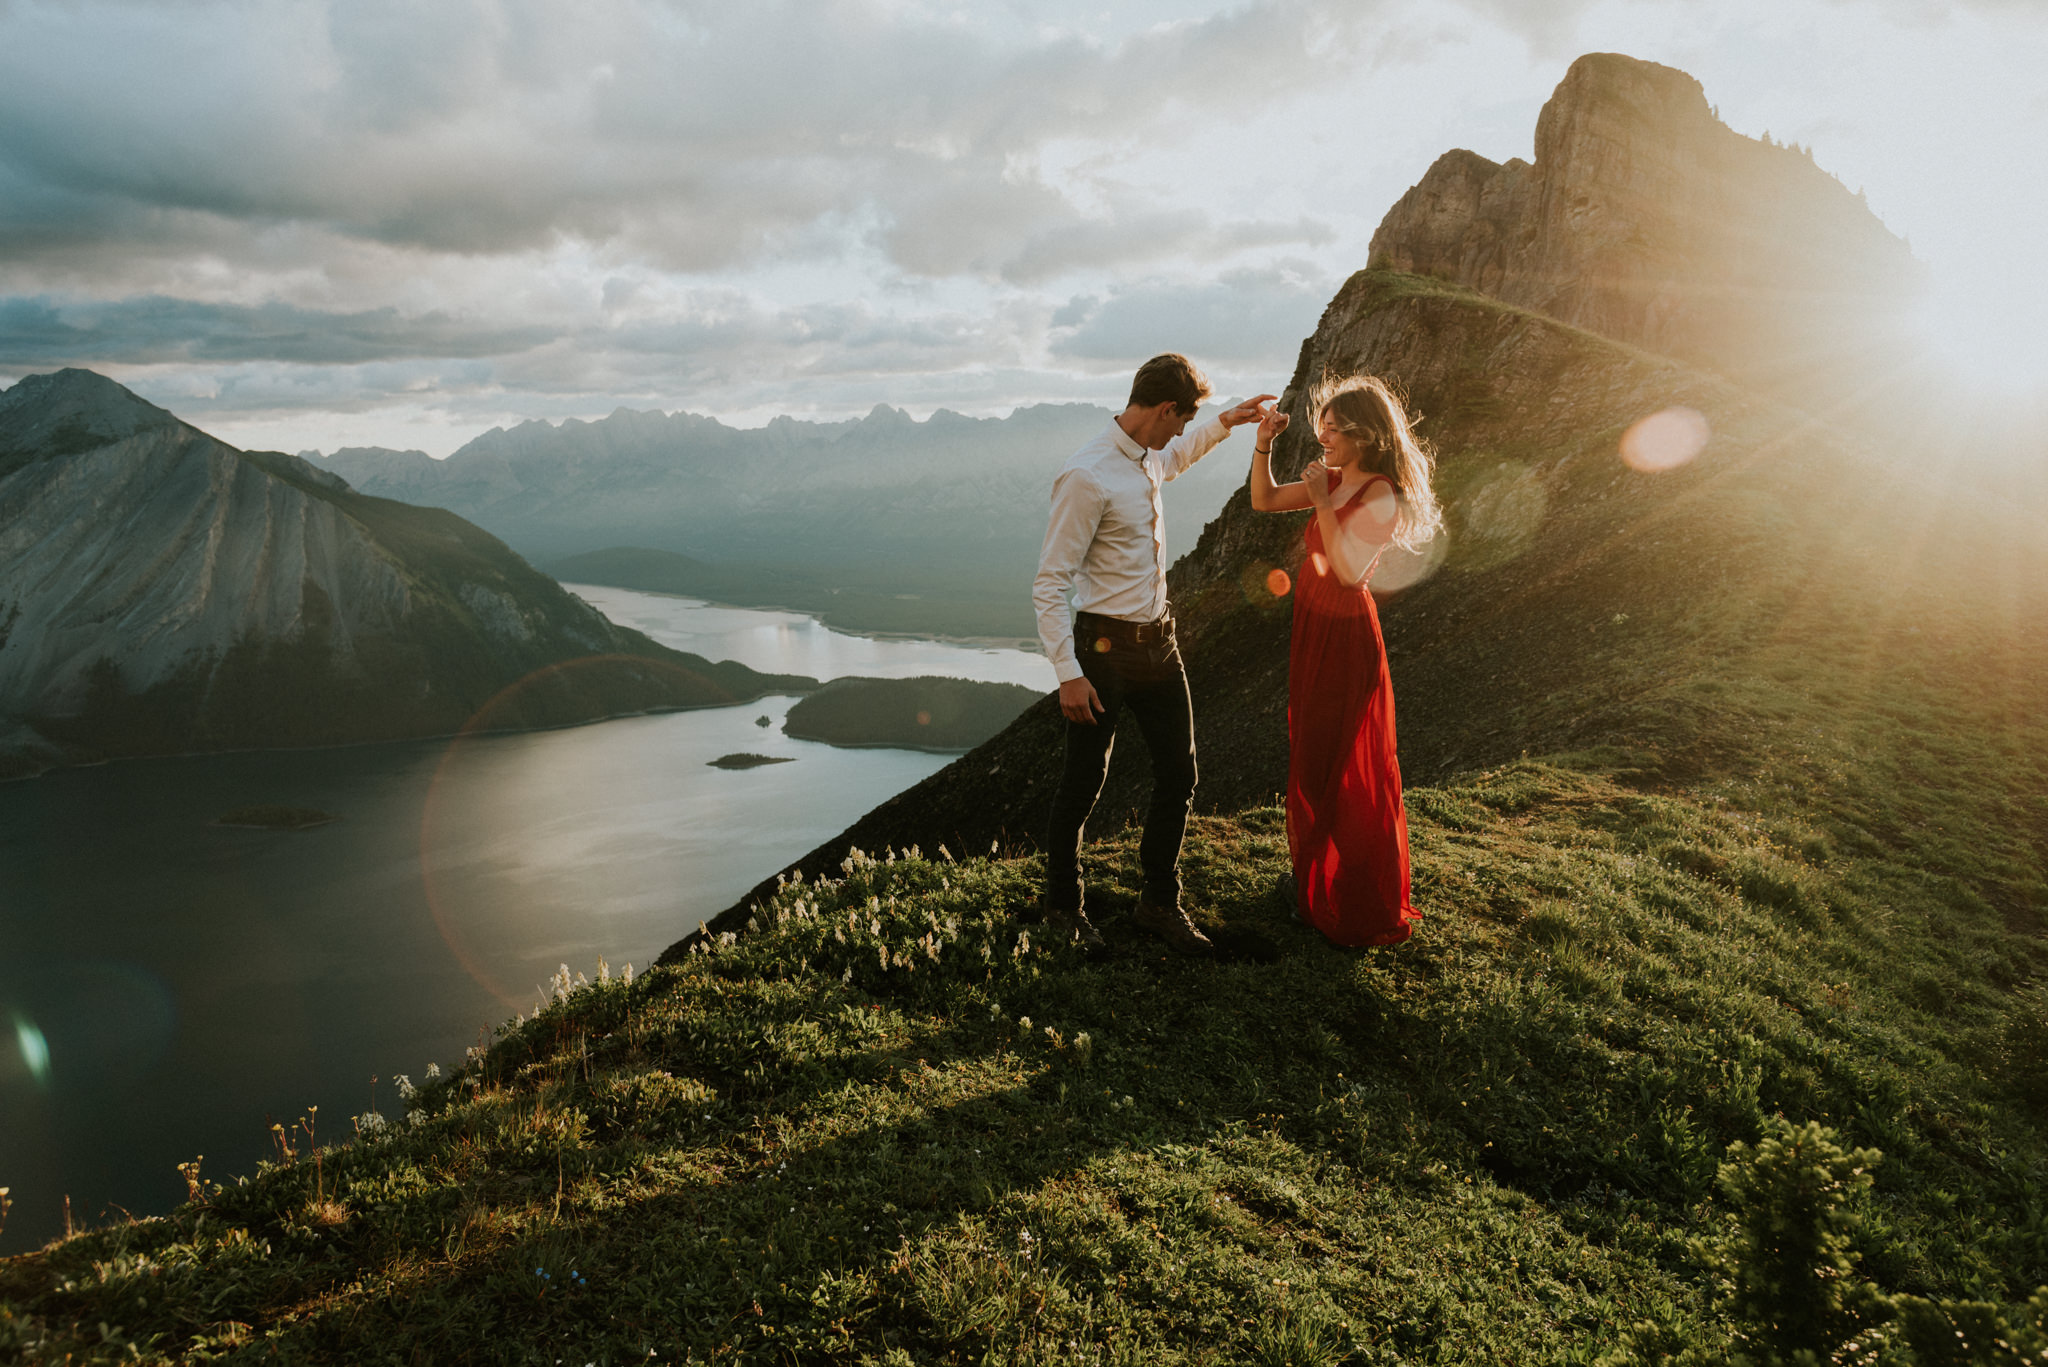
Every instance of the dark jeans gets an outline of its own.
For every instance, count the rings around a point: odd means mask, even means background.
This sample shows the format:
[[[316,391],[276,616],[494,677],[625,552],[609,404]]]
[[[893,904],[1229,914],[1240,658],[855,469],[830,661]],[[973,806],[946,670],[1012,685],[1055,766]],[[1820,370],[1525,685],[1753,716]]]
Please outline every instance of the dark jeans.
[[[1072,909],[1082,906],[1083,891],[1077,863],[1082,830],[1104,784],[1119,718],[1128,710],[1144,738],[1152,763],[1153,787],[1140,845],[1145,900],[1177,906],[1180,892],[1178,864],[1197,776],[1190,698],[1182,658],[1170,633],[1162,642],[1131,643],[1119,636],[1097,635],[1077,621],[1076,642],[1083,673],[1094,686],[1105,709],[1093,725],[1065,722],[1064,768],[1052,808],[1046,847],[1048,905]]]

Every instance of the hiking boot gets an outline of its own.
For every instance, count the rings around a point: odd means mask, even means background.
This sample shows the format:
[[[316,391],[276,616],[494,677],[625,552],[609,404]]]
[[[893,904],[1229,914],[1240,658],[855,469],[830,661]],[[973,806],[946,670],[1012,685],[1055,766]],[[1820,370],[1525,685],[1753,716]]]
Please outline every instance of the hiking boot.
[[[1184,955],[1206,955],[1213,952],[1214,945],[1193,923],[1178,902],[1164,903],[1141,899],[1133,915],[1133,922],[1157,935],[1171,948]]]
[[[1040,908],[1043,921],[1056,931],[1089,949],[1101,948],[1104,944],[1103,937],[1080,907],[1064,908],[1042,900]]]

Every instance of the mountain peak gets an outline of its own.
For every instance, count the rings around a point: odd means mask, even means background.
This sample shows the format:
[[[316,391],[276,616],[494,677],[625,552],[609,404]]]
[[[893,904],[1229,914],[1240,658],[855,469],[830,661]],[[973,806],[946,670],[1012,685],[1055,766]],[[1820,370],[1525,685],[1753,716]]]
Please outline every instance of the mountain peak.
[[[1443,278],[1620,341],[1734,374],[1769,375],[1789,365],[1826,365],[1853,342],[1877,342],[1899,325],[1921,276],[1906,244],[1888,233],[1864,203],[1804,154],[1735,132],[1718,120],[1699,81],[1683,71],[1615,53],[1594,53],[1575,60],[1537,118],[1534,162],[1494,163],[1466,150],[1445,153],[1388,213],[1373,237],[1368,260],[1375,267]]]
[[[181,425],[176,416],[144,400],[120,384],[91,370],[68,368],[54,372],[28,376],[0,394],[0,452],[61,455],[109,444],[145,430]]]

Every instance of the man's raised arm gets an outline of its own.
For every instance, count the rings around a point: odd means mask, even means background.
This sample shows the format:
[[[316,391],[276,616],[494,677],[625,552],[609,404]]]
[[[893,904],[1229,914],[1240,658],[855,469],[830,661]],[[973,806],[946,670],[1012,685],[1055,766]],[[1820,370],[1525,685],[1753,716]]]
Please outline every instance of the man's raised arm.
[[[1275,396],[1268,394],[1257,396],[1219,414],[1201,426],[1184,433],[1168,444],[1161,454],[1164,479],[1171,480],[1189,468],[1227,437],[1232,429],[1246,423],[1259,421],[1263,416],[1262,405],[1273,401]]]

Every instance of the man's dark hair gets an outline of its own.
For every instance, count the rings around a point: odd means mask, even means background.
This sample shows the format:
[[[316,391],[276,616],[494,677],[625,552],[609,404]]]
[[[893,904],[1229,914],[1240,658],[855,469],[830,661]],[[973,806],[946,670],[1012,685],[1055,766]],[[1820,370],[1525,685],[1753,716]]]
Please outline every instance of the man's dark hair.
[[[1128,403],[1140,407],[1152,407],[1165,402],[1174,402],[1183,414],[1191,416],[1212,392],[1208,380],[1185,356],[1177,353],[1167,353],[1151,358],[1136,371]]]

